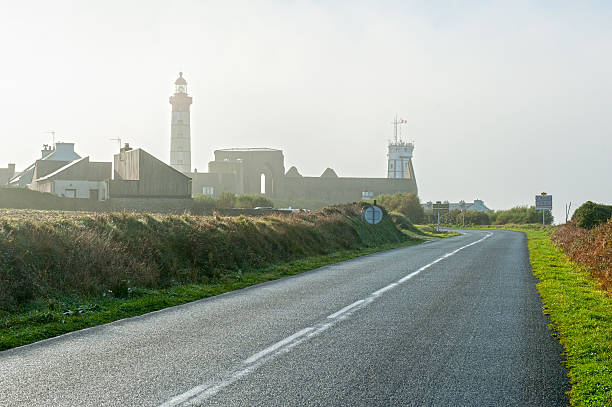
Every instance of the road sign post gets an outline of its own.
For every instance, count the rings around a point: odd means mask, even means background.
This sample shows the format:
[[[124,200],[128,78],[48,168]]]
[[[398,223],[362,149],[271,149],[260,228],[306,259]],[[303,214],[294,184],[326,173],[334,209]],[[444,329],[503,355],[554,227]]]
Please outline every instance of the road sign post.
[[[369,223],[374,225],[379,223],[382,219],[383,215],[383,213],[380,207],[376,206],[370,206],[365,210],[364,214],[365,220]]]
[[[448,213],[449,211],[450,204],[448,203],[442,203],[441,201],[437,201],[433,206],[433,210],[436,211],[437,209],[437,230],[439,233],[440,229],[440,213],[443,212]]]
[[[542,210],[542,227],[546,226],[545,225],[545,211],[548,210],[552,211],[552,195],[548,195],[545,191],[539,195],[535,195],[535,202],[536,210]]]
[[[363,210],[362,229],[362,239],[365,245],[366,243],[365,233],[366,229],[365,226],[365,222],[374,225],[378,224],[382,220],[383,216],[383,212],[381,208],[376,205],[376,200],[374,200],[374,204],[372,206],[368,206]]]

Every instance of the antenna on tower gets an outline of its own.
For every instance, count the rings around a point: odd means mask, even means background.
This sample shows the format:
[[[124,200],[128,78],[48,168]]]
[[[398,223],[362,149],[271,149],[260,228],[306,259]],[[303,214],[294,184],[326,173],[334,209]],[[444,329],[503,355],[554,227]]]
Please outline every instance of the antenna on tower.
[[[52,136],[52,149],[55,150],[55,131],[47,131],[43,133],[47,134],[51,134]]]
[[[397,113],[392,124],[394,124],[394,144],[398,144],[398,141],[402,141],[401,140],[401,127],[399,127],[399,131],[400,135],[398,140],[398,125],[404,124],[408,122],[407,121],[403,119],[398,120]]]

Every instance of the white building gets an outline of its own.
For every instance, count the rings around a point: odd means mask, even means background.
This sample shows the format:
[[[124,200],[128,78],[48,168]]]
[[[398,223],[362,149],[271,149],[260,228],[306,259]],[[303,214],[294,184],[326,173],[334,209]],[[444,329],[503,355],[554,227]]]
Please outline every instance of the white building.
[[[187,91],[187,83],[180,71],[179,77],[175,82],[175,93],[169,100],[172,106],[171,131],[170,165],[177,170],[188,175],[191,171],[191,154],[190,131],[190,106],[192,103],[192,97],[188,96]]]
[[[14,186],[27,187],[33,181],[34,173],[36,164],[40,161],[49,162],[51,166],[56,166],[56,169],[66,164],[59,165],[57,162],[67,163],[82,158],[74,150],[74,143],[67,143],[58,142],[54,146],[44,145],[41,151],[41,158],[29,166],[22,172],[14,176],[8,183]]]
[[[50,193],[61,197],[89,199],[99,201],[107,200],[109,197],[109,190],[108,183],[112,173],[112,166],[110,162],[90,162],[89,157],[85,157],[78,160],[69,162],[43,176],[43,164],[48,172],[48,163],[44,163],[40,160],[36,162],[34,179],[28,188],[38,191]]]
[[[393,122],[394,126],[394,140],[389,142],[387,155],[388,159],[388,173],[387,178],[415,179],[412,161],[414,147],[414,143],[403,141],[398,135],[398,126],[407,122],[404,120],[397,121],[397,116]]]

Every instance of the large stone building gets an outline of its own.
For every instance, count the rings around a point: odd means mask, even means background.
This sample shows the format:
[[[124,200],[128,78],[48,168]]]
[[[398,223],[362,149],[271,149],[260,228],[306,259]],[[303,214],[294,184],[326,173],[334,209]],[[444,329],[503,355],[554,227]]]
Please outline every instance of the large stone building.
[[[410,177],[398,178],[363,178],[339,177],[333,169],[329,168],[319,177],[302,176],[294,166],[285,172],[284,157],[282,150],[264,148],[234,148],[215,151],[215,160],[209,162],[209,173],[191,173],[194,195],[199,193],[217,196],[224,192],[239,194],[263,194],[268,197],[291,200],[309,200],[331,203],[352,202],[371,198],[380,194],[391,194],[396,192],[417,193],[417,186],[410,161]]]

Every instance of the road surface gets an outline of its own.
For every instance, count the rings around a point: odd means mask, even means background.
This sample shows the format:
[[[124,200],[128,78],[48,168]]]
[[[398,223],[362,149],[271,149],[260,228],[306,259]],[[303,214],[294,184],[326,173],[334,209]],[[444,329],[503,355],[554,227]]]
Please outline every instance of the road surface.
[[[374,254],[216,297],[93,328],[0,353],[0,406],[474,406],[567,406],[569,385],[561,355],[562,349],[548,329],[529,264],[525,236],[519,232],[477,230],[453,238]]]

